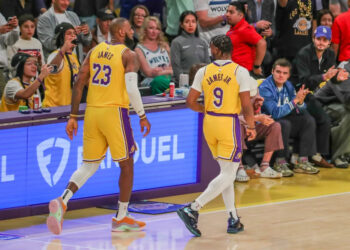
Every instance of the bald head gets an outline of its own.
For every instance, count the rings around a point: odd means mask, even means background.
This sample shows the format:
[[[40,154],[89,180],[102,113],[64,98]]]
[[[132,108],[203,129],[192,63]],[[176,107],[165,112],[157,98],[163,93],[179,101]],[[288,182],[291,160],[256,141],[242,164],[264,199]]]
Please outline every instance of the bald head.
[[[127,19],[120,17],[121,18],[117,18],[113,19],[111,23],[110,24],[110,28],[109,26],[110,32],[112,35],[115,34],[125,26],[128,21]]]
[[[117,19],[113,19],[111,23],[109,28],[113,43],[114,42],[118,42],[126,44],[128,46],[129,43],[133,42],[133,36],[134,32],[128,20],[124,18],[115,18]]]

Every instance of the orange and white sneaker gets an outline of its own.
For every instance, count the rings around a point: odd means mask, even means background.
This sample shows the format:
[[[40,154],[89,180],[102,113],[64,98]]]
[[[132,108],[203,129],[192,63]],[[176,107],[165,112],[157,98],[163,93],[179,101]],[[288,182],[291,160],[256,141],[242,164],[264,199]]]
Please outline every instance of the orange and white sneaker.
[[[63,220],[63,216],[67,208],[65,204],[63,202],[61,197],[59,197],[55,199],[50,201],[49,205],[49,209],[50,213],[47,219],[46,223],[48,228],[52,233],[57,235],[61,233],[62,229]]]
[[[116,232],[135,231],[140,231],[145,227],[146,223],[144,222],[138,221],[133,218],[128,214],[123,218],[123,219],[119,221],[114,216],[112,219],[112,232]]]

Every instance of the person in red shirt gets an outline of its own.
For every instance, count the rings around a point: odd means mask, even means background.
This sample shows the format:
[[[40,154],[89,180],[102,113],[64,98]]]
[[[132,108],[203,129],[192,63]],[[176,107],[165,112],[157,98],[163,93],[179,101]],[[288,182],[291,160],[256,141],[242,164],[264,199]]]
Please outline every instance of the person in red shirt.
[[[339,62],[346,61],[350,60],[350,0],[348,0],[349,10],[337,16],[332,27],[332,45]]]
[[[263,74],[261,66],[266,52],[266,42],[244,18],[245,14],[245,8],[243,3],[236,1],[230,3],[226,14],[227,21],[230,26],[230,30],[226,34],[231,40],[233,46],[232,55],[232,60],[238,64],[246,68],[257,76],[262,76]]]

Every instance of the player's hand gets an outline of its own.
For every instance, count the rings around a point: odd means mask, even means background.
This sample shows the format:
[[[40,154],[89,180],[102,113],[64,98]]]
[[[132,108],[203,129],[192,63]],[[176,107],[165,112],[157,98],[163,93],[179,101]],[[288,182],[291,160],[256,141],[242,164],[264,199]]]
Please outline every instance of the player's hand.
[[[143,137],[145,137],[150,133],[151,125],[148,120],[146,116],[145,118],[141,119],[140,120],[141,133],[143,133]],[[145,127],[146,129],[145,133],[144,134]]]
[[[66,128],[66,133],[70,139],[71,140],[73,140],[73,133],[75,137],[77,134],[78,128],[78,124],[76,118],[70,118],[67,123]]]
[[[251,129],[247,127],[246,130],[246,134],[248,141],[254,140],[256,137],[256,131],[255,129]]]

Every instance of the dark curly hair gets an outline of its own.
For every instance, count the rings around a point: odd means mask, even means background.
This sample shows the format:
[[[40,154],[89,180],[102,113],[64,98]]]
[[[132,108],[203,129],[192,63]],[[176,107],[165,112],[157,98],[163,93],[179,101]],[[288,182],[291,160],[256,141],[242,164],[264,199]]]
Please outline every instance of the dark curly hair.
[[[232,44],[231,40],[228,36],[224,35],[219,35],[215,36],[211,39],[210,44],[211,44],[218,48],[223,54],[230,53],[231,53],[232,49]]]

